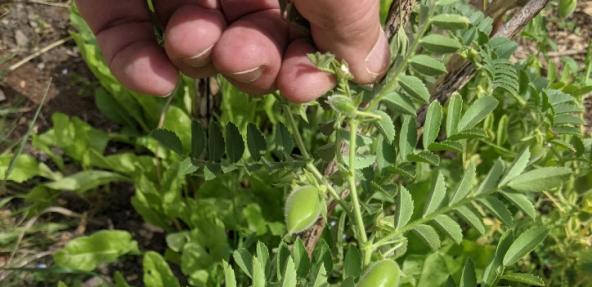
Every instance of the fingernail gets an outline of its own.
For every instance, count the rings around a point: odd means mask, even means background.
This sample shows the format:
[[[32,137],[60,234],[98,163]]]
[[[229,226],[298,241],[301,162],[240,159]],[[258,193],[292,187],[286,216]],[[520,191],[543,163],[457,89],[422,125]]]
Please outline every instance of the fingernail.
[[[382,75],[388,67],[388,63],[390,59],[390,54],[388,42],[382,31],[377,41],[368,55],[365,60],[366,64],[367,71],[375,77]]]
[[[239,72],[233,73],[230,75],[232,79],[242,83],[251,83],[256,81],[261,77],[263,73],[263,69],[262,66],[257,67]]]
[[[205,66],[209,64],[210,62],[210,55],[214,46],[212,45],[193,57],[187,58],[185,62],[190,66],[196,68],[200,68]]]

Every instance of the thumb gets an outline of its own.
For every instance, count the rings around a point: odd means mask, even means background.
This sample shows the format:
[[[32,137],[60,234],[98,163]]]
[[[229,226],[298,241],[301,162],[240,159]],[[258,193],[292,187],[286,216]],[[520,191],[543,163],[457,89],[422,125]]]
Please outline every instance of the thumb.
[[[293,0],[294,4],[300,13],[310,22],[312,36],[316,45],[321,51],[333,53],[339,58],[347,62],[356,82],[363,84],[375,82],[386,72],[390,58],[389,45],[381,27],[379,13],[379,0]]]

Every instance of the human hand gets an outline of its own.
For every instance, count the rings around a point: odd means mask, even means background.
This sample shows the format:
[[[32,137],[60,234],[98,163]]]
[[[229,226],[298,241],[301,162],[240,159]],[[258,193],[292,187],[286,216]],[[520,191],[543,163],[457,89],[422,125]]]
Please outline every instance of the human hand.
[[[127,87],[133,90],[153,95],[166,96],[173,91],[178,79],[178,70],[196,79],[221,73],[242,90],[251,94],[263,94],[279,88],[281,94],[291,101],[304,102],[316,99],[335,86],[335,79],[330,75],[315,68],[305,55],[317,50],[331,52],[348,63],[355,82],[363,84],[372,83],[385,73],[389,60],[389,47],[379,22],[379,0],[296,0],[292,1],[302,16],[310,22],[312,42],[281,18],[278,0],[154,0],[156,15],[165,28],[164,49],[157,44],[146,0],[76,0],[77,4],[82,15],[96,35],[98,43],[107,62],[114,75]]]

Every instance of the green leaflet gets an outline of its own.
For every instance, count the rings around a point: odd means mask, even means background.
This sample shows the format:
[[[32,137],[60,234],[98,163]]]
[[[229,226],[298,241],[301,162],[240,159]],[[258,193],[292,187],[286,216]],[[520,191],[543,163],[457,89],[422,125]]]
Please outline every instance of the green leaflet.
[[[499,179],[502,175],[504,171],[504,166],[503,162],[499,159],[497,160],[496,160],[493,166],[490,170],[488,174],[485,179],[484,179],[475,194],[479,194],[487,192],[497,188]]]
[[[461,276],[460,281],[459,287],[476,287],[477,285],[477,281],[475,271],[475,267],[473,262],[469,257],[465,263]]]
[[[446,184],[445,179],[442,173],[438,173],[435,180],[431,191],[426,204],[423,215],[425,216],[430,214],[437,210],[440,206],[445,198],[446,192]]]
[[[454,94],[451,98],[448,103],[446,117],[446,132],[448,137],[449,137],[457,133],[457,128],[461,117],[463,102],[463,98],[458,94]]]
[[[501,186],[505,185],[507,182],[513,179],[523,173],[527,166],[529,162],[530,158],[530,152],[528,148],[526,148],[514,161],[506,174],[502,179],[499,184]]]
[[[192,120],[191,127],[191,156],[194,158],[199,158],[202,154],[205,149],[206,143],[206,137],[205,132],[200,123],[194,120]]]
[[[458,126],[458,130],[461,131],[467,130],[476,126],[480,122],[487,117],[488,114],[494,110],[497,106],[499,102],[495,97],[491,96],[484,96],[477,99],[466,111],[463,115],[459,122]]]
[[[399,156],[402,161],[407,160],[408,156],[413,153],[417,140],[416,121],[415,117],[405,115],[402,117],[402,121],[401,129],[399,137]]]
[[[437,34],[431,34],[426,36],[420,40],[419,44],[423,47],[433,52],[442,54],[451,53],[455,52],[463,46],[457,39]]]
[[[380,130],[389,144],[392,143],[395,137],[395,133],[396,133],[394,124],[390,116],[386,113],[382,111],[376,111],[375,114],[379,115],[381,119],[376,121],[377,124]]]
[[[437,138],[439,134],[442,117],[442,110],[441,106],[438,101],[433,101],[429,106],[426,114],[426,118],[424,127],[423,142],[423,148],[429,148],[430,144],[434,143]]]
[[[261,158],[261,154],[266,150],[267,146],[264,136],[262,134],[252,122],[247,125],[247,146],[252,158],[257,161]]]
[[[554,188],[563,184],[565,178],[571,174],[571,170],[564,167],[545,167],[543,168],[535,169],[520,175],[508,182],[508,186],[515,190],[525,192],[537,192]]]
[[[470,189],[472,185],[472,183],[475,178],[475,165],[471,162],[467,168],[465,172],[461,181],[455,190],[450,200],[450,205],[454,204],[463,199],[470,193]]]
[[[455,210],[463,220],[467,222],[481,234],[485,234],[485,228],[479,216],[476,215],[470,208],[465,206],[461,206]]]
[[[521,258],[530,252],[540,243],[545,239],[548,233],[547,229],[539,225],[535,225],[518,236],[516,240],[511,244],[508,250],[504,256],[503,263],[504,266],[509,266],[514,264]]]
[[[511,226],[513,223],[513,216],[502,201],[493,196],[489,196],[481,199],[479,201],[492,212],[495,216],[501,220],[504,225]]]
[[[225,281],[225,286],[228,287],[236,287],[237,285],[235,274],[235,273],[232,267],[225,261],[223,261],[223,266]]]
[[[535,275],[526,273],[522,273],[506,272],[501,278],[502,280],[524,284],[531,286],[546,286],[544,280],[541,278]]]
[[[423,82],[418,78],[414,76],[404,75],[400,75],[398,78],[399,83],[403,90],[409,95],[419,101],[423,103],[428,103],[430,98],[430,94],[427,88]]]
[[[528,198],[526,195],[520,193],[508,192],[502,192],[501,194],[509,201],[516,206],[530,217],[535,219],[536,215],[536,210],[533,204]]]
[[[406,225],[412,217],[414,210],[414,202],[412,197],[408,190],[401,185],[397,202],[397,209],[395,217],[395,227],[400,228]]]
[[[434,228],[428,225],[422,224],[416,226],[413,230],[432,250],[436,250],[440,247],[441,243],[440,239],[438,235],[438,234]]]
[[[439,227],[441,231],[449,236],[456,244],[461,244],[463,237],[462,230],[459,224],[453,219],[449,215],[440,214],[433,219],[434,223]]]
[[[436,76],[447,72],[445,65],[441,62],[430,56],[424,55],[419,54],[414,56],[409,60],[409,64],[417,71],[425,75],[432,76]]]
[[[231,162],[235,162],[239,161],[242,157],[244,153],[245,148],[243,139],[237,127],[232,123],[228,123],[225,128],[226,134],[226,153],[228,158]]]
[[[180,155],[184,154],[183,146],[181,141],[177,135],[173,132],[169,130],[163,129],[159,129],[152,131],[151,136],[155,139],[164,147],[171,150]]]
[[[441,28],[453,30],[467,28],[471,21],[466,17],[461,15],[455,14],[441,14],[434,16],[431,20],[432,24],[437,26]]]

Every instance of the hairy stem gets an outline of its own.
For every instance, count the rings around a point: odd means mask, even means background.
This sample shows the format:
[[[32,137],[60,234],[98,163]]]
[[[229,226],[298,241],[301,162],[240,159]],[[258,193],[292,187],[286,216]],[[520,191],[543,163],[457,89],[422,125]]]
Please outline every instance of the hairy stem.
[[[368,252],[367,245],[368,240],[362,216],[360,204],[357,189],[355,162],[357,145],[356,143],[358,126],[359,124],[357,119],[353,118],[350,121],[349,155],[348,159],[349,163],[348,180],[351,193],[353,208],[353,213],[358,235],[358,239],[363,255],[365,266],[369,263],[371,256],[371,252]]]

